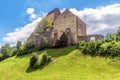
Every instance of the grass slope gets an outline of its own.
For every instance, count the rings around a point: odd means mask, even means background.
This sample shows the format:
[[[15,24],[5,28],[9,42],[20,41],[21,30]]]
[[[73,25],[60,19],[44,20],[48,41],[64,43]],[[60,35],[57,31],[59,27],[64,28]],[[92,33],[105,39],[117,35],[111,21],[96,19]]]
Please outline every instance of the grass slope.
[[[29,62],[29,60],[31,56],[31,54],[26,55],[21,57],[12,57],[8,59],[3,61],[4,62],[0,62],[0,80],[120,80],[120,63],[110,63],[111,60],[109,59],[102,58],[98,57],[95,57],[93,58],[89,56],[85,56],[81,55],[80,51],[75,49],[75,47],[65,47],[67,48],[55,49],[47,49],[39,52],[39,58],[45,52],[46,52],[53,57],[53,58],[52,62],[48,64],[48,65],[43,68],[42,68],[35,70],[28,70]]]

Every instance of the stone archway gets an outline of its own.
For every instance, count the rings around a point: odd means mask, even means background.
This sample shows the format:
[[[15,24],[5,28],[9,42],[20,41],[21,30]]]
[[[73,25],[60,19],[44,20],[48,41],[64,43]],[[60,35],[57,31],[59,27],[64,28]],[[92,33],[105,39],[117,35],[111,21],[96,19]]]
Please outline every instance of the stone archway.
[[[66,34],[68,38],[67,44],[68,43],[69,44],[73,44],[73,39],[72,34],[70,28],[67,28],[66,30]]]
[[[58,39],[58,33],[56,31],[54,34],[54,46],[56,42]]]
[[[96,40],[95,37],[90,37],[90,41],[95,41]]]

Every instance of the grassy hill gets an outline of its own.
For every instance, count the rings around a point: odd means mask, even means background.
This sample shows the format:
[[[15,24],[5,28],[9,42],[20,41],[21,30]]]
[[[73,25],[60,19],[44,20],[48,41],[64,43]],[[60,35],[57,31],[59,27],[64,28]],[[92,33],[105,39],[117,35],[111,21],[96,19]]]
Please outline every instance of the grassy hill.
[[[48,54],[49,55],[53,57],[53,60],[48,65],[43,68],[42,68],[35,70],[34,69],[32,70],[28,69],[29,64],[29,60],[32,54],[25,55],[20,57],[12,57],[1,62],[0,63],[0,80],[120,80],[120,63],[118,62],[111,62],[112,60],[108,58],[95,57],[85,56],[82,55],[79,50],[76,50],[74,46],[72,46],[70,47],[63,48],[57,49],[46,49],[42,51],[38,52],[39,53],[39,57],[41,57],[43,53],[47,52]]]

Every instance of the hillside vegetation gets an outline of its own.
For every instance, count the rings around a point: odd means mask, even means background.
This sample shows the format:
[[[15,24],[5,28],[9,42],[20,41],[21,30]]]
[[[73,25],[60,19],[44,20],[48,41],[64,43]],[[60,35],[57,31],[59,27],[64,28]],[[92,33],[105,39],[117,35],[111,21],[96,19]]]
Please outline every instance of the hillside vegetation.
[[[16,56],[9,58],[1,62],[0,63],[0,80],[120,80],[120,63],[119,61],[115,61],[109,58],[96,57],[92,57],[85,55],[84,57],[79,50],[75,49],[74,45],[69,47],[62,48],[56,49],[46,49],[39,52],[37,52],[40,58],[41,58],[42,55],[47,52],[48,54],[48,55],[52,56],[52,60],[49,64],[44,67],[37,69],[30,69],[28,68],[29,64],[30,58],[32,55],[33,54],[28,54],[21,56],[16,57]]]

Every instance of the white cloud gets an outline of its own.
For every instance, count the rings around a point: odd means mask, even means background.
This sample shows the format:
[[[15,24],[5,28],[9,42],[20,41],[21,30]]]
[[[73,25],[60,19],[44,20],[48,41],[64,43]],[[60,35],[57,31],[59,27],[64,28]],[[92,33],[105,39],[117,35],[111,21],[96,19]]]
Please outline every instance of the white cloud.
[[[62,8],[64,9],[60,10],[61,13],[65,11],[66,9],[67,8]]]
[[[33,21],[33,20],[37,18],[37,15],[35,13],[35,9],[33,8],[27,8],[26,13],[29,14],[29,20]]]
[[[94,8],[96,9],[90,8],[86,8],[83,10],[78,10],[74,8],[71,8],[70,11],[74,13],[74,14],[78,16],[85,22],[87,26],[87,30],[88,34],[104,34],[108,32],[114,32],[118,29],[115,29],[119,27],[117,26],[120,26],[120,4],[116,4],[112,5],[109,5],[104,7]],[[15,29],[15,31],[13,32],[8,33],[4,39],[3,39],[4,41],[9,43],[14,44],[19,40],[24,41],[22,42],[26,41],[26,40],[30,35],[35,28],[38,23],[41,19],[41,17],[38,18],[31,23],[28,24],[20,28]],[[35,16],[36,15],[32,16],[34,18]],[[62,9],[61,11],[63,11]]]
[[[0,50],[2,46],[2,45],[1,43],[0,46]]]
[[[29,14],[33,14],[35,11],[35,9],[33,8],[27,8],[26,13]]]
[[[33,22],[26,25],[20,28],[16,28],[14,32],[11,32],[6,35],[7,36],[3,38],[3,41],[7,42],[13,45],[16,44],[17,41],[19,40],[23,42],[27,41],[26,40],[30,35],[36,27],[38,24],[38,23],[41,19],[41,17],[38,18],[34,21]]]
[[[30,19],[34,19],[38,17],[37,16],[36,14],[32,14],[31,16],[30,14]]]
[[[120,4],[112,4],[114,5],[110,5],[102,7],[94,8],[96,9],[90,8],[86,8],[83,10],[77,10],[76,8],[72,8],[69,10],[79,17],[86,23],[87,27],[87,33],[90,34],[95,34],[93,33],[98,34],[96,33],[102,34],[106,34],[108,32],[115,32],[120,25]]]

